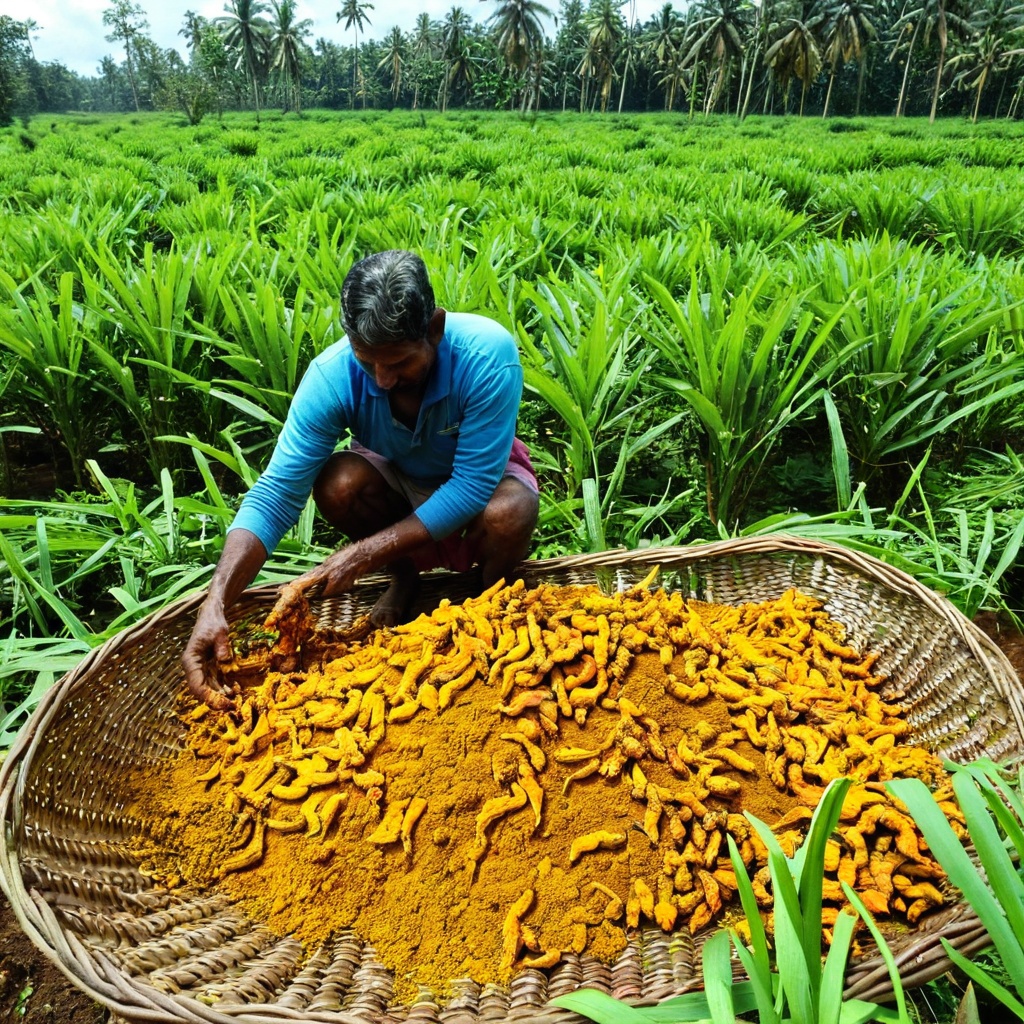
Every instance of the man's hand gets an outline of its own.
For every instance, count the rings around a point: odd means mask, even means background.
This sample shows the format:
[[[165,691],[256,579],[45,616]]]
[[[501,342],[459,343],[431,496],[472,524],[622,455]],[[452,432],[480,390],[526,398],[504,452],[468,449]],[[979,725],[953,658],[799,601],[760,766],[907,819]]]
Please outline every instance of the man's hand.
[[[218,665],[231,662],[233,655],[228,636],[228,626],[223,606],[220,602],[209,599],[201,606],[193,631],[181,658],[188,689],[197,699],[216,710],[228,710],[234,706],[232,699],[233,693],[218,679]]]
[[[358,544],[348,545],[331,555],[318,566],[281,587],[278,599],[265,622],[267,626],[273,626],[286,619],[306,598],[307,591],[319,585],[322,596],[330,596],[346,592],[352,588],[359,577],[370,571],[370,563],[363,550],[364,545]]]

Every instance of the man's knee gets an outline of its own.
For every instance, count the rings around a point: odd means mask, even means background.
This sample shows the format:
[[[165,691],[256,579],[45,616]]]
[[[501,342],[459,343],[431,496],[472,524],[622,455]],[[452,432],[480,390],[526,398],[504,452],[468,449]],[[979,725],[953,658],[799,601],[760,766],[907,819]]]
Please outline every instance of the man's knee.
[[[320,471],[313,485],[312,494],[315,503],[320,512],[329,519],[339,512],[349,508],[353,497],[357,490],[357,467],[346,453],[335,453],[327,461]]]
[[[482,524],[485,532],[489,538],[504,538],[517,541],[527,540],[531,537],[537,522],[539,507],[539,498],[537,493],[515,478],[507,477],[502,480],[482,513]]]

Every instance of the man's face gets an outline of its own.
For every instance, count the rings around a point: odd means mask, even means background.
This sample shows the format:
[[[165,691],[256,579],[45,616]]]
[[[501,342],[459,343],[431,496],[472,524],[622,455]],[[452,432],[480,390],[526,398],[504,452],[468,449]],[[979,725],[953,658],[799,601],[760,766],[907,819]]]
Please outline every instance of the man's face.
[[[382,390],[400,392],[422,392],[436,357],[436,344],[427,338],[414,341],[408,341],[376,346],[365,345],[353,338],[349,338],[351,347],[357,361],[365,372],[370,375]]]

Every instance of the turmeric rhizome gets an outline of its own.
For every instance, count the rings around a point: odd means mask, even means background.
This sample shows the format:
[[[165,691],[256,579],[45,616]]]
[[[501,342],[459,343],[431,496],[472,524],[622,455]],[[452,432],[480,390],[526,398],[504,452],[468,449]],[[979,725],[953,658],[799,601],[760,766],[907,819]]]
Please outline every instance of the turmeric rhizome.
[[[887,795],[882,782],[901,775],[923,778],[956,828],[963,824],[938,758],[912,743],[898,698],[874,670],[875,655],[853,649],[818,601],[791,590],[772,601],[732,606],[703,603],[642,585],[609,596],[592,587],[542,585],[528,590],[519,582],[434,611],[396,629],[359,629],[340,642],[317,634],[303,617],[278,625],[274,647],[253,641],[234,669],[243,690],[233,713],[182,704],[189,727],[186,749],[163,773],[139,779],[136,813],[147,825],[142,868],[165,884],[215,885],[235,898],[249,916],[314,947],[338,930],[351,929],[371,944],[402,984],[443,990],[451,978],[506,982],[521,968],[554,966],[568,950],[612,961],[638,926],[699,931],[728,912],[737,884],[726,837],[733,836],[769,924],[772,901],[766,851],[743,812],[769,822],[788,854],[797,848],[826,783],[841,775],[854,779],[826,856],[824,939],[845,901],[840,883],[848,882],[881,920],[909,925],[945,901],[943,876],[907,813]]]

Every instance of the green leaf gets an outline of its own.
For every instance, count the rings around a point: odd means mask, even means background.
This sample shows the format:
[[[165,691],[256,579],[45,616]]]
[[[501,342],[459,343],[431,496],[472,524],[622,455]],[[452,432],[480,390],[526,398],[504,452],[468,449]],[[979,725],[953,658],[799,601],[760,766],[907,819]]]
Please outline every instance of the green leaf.
[[[713,1024],[735,1024],[736,1017],[732,996],[732,971],[730,961],[730,939],[728,933],[720,929],[704,943],[702,951],[702,962],[704,987]]]
[[[917,779],[899,779],[886,783],[887,789],[906,805],[936,859],[946,872],[951,883],[962,891],[964,900],[970,905],[985,927],[1011,976],[1024,977],[1024,952],[1001,907],[963,847],[925,784]],[[991,823],[985,810],[977,810],[980,799],[963,808],[968,832],[974,837],[977,828],[976,845],[981,863],[987,870],[986,857],[996,860],[1009,859],[1001,842],[991,840]],[[983,822],[988,822],[989,828],[983,829]]]
[[[600,499],[597,482],[592,478],[587,478],[582,481],[585,520],[590,551],[595,552],[605,550],[606,546]]]
[[[898,967],[891,950],[881,931],[860,897],[845,881],[842,885],[844,894],[866,925],[886,966],[897,1006],[895,1019],[901,1024],[911,1024],[907,1009],[906,1000]]]
[[[854,928],[855,918],[843,910],[838,916],[833,929],[833,937],[821,976],[821,985],[818,1008],[818,1024],[839,1024],[842,1005],[846,970]]]
[[[599,1024],[651,1024],[643,1011],[634,1008],[622,1001],[592,989],[581,989],[577,991],[551,1000],[552,1005],[573,1011],[589,1018]]]
[[[852,490],[849,453],[843,431],[839,412],[829,390],[823,390],[822,395],[831,441],[831,454],[834,480],[836,485],[837,505],[838,509],[846,509],[850,507],[852,499]]]
[[[1001,984],[989,973],[975,964],[953,947],[945,938],[940,938],[943,948],[953,964],[958,967],[975,983],[984,989],[997,999],[1020,1019],[1024,1021],[1024,1004],[1013,995],[1006,987]],[[1019,978],[1022,976],[1009,973],[1010,978]]]
[[[980,1016],[978,1002],[973,983],[969,981],[958,1009],[954,1024],[982,1024]]]

